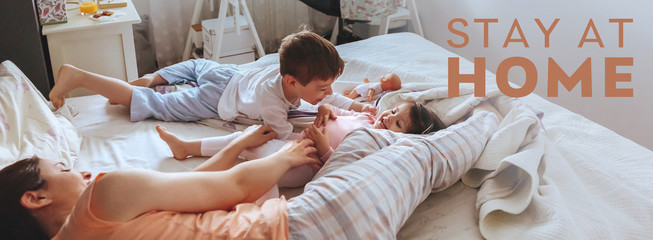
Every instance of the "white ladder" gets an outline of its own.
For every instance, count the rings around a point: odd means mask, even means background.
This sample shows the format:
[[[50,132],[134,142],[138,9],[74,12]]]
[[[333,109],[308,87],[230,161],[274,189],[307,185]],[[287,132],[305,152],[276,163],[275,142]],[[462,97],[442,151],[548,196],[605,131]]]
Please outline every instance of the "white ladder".
[[[259,57],[263,57],[265,53],[255,27],[245,0],[221,0],[218,15],[218,22],[215,29],[216,34],[212,48],[214,52],[210,60],[218,62],[221,54],[225,25],[225,20],[227,16],[227,11],[229,7],[233,7],[236,34],[239,35],[241,30],[239,25],[240,11],[240,7],[242,7],[244,16],[255,40],[256,49]],[[192,37],[194,33],[193,27],[189,27],[189,32],[184,49],[182,61],[184,61],[189,59],[191,55]],[[193,15],[191,21],[191,25],[200,23],[200,15],[203,3],[206,0],[195,0],[195,5]],[[213,4],[213,0],[209,0],[212,11],[214,9]]]

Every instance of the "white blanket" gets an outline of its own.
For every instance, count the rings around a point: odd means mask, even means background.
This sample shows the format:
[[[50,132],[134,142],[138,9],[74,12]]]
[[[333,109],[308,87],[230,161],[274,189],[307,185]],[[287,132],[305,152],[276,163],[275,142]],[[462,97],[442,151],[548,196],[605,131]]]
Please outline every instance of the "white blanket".
[[[480,187],[476,203],[480,231],[486,239],[614,239],[647,238],[653,235],[653,197],[650,185],[643,191],[645,186],[624,181],[609,174],[610,170],[592,166],[592,158],[585,156],[585,152],[573,146],[557,144],[549,140],[541,121],[541,112],[532,109],[518,99],[502,96],[495,86],[488,85],[487,94],[490,101],[505,117],[496,133],[492,135],[478,161],[463,177],[463,183],[471,187]],[[448,125],[455,121],[485,98],[474,98],[471,86],[461,85],[461,97],[447,98],[446,82],[435,79],[427,83],[407,83],[402,90],[390,93],[382,98],[379,105],[382,110],[404,100],[425,101]],[[625,168],[632,171],[637,169]]]
[[[73,114],[67,106],[53,113],[51,106],[36,88],[14,63],[8,60],[0,63],[0,169],[21,159],[36,155],[43,158],[64,162],[67,166],[74,166],[80,151],[81,139],[76,129],[69,120]]]

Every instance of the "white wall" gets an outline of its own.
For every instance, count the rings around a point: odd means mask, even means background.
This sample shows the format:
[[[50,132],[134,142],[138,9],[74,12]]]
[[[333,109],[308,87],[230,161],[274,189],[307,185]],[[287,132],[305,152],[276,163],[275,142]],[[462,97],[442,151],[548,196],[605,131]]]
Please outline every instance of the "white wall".
[[[495,73],[500,63],[507,58],[517,56],[527,58],[537,66],[538,76],[537,86],[534,92],[550,101],[588,118],[648,148],[653,150],[653,128],[649,127],[653,122],[653,78],[653,53],[650,46],[653,42],[653,15],[649,13],[653,6],[653,2],[640,0],[617,1],[601,0],[578,0],[572,1],[558,0],[548,1],[492,0],[485,1],[465,0],[450,1],[440,0],[416,0],[426,38],[447,49],[471,60],[475,57],[486,57],[486,68]],[[569,76],[588,58],[592,59],[592,97],[581,98],[581,85],[577,85],[570,93],[559,83],[558,97],[547,97],[548,57],[553,58]],[[617,73],[632,73],[630,82],[618,83],[616,88],[633,88],[634,97],[609,98],[604,94],[605,74],[604,57],[632,57],[634,62],[632,67],[617,67]],[[459,24],[454,27],[465,32],[470,36],[468,46],[461,48],[453,48],[446,43],[448,39],[460,44],[463,39],[448,30],[448,22],[455,18],[464,18],[469,24],[466,28]],[[526,48],[520,43],[509,43],[508,47],[502,48],[514,19],[518,20],[530,47]],[[597,43],[587,42],[581,49],[578,46],[590,18],[592,18],[605,47],[601,49]],[[550,36],[550,48],[544,48],[544,36],[533,18],[539,18],[545,27],[549,27],[556,17],[560,19]],[[474,18],[498,18],[498,23],[489,24],[489,48],[483,48],[483,24],[474,22]],[[611,18],[632,18],[634,23],[624,23],[624,48],[618,48],[618,24],[607,22]],[[515,68],[508,75],[508,80],[523,85],[525,77],[522,70]],[[511,38],[519,38],[519,34],[515,31]],[[587,38],[595,38],[591,31]]]

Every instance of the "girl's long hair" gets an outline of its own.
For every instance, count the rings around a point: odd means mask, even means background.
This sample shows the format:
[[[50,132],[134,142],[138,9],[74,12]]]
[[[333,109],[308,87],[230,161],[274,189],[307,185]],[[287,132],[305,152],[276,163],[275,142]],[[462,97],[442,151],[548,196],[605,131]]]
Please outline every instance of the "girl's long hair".
[[[416,102],[410,102],[410,118],[412,122],[412,126],[409,126],[408,133],[420,134],[424,134],[437,131],[446,127],[438,116],[432,111],[427,108],[424,104]]]

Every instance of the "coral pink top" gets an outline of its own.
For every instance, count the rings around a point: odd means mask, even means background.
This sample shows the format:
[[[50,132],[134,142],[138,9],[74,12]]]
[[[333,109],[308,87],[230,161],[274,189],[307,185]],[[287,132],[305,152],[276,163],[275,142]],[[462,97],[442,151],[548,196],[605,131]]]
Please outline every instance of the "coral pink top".
[[[260,207],[252,203],[239,204],[231,211],[216,210],[203,213],[183,213],[167,211],[152,211],[141,215],[127,222],[113,222],[100,219],[94,215],[90,206],[91,194],[93,190],[94,182],[81,195],[68,220],[53,239],[75,240],[80,239],[196,239],[288,239],[288,221],[286,201],[283,197],[268,200]]]

